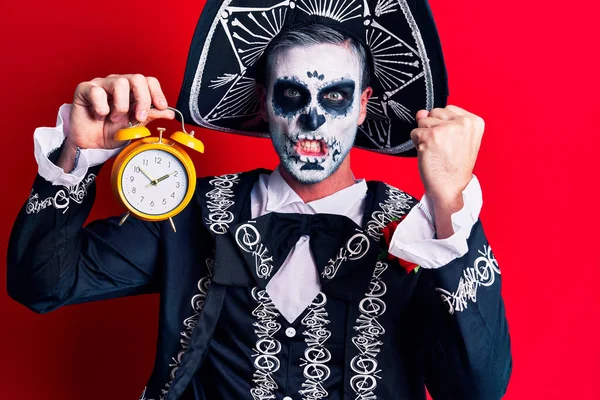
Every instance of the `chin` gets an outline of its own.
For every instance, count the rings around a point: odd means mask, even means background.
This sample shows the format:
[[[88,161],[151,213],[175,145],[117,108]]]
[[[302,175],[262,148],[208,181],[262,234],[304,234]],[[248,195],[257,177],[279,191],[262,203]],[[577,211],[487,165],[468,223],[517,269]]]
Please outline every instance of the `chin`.
[[[332,174],[325,171],[320,171],[310,170],[312,171],[301,170],[295,166],[290,168],[290,166],[286,163],[282,163],[283,168],[291,175],[294,179],[303,184],[315,184],[321,182]]]

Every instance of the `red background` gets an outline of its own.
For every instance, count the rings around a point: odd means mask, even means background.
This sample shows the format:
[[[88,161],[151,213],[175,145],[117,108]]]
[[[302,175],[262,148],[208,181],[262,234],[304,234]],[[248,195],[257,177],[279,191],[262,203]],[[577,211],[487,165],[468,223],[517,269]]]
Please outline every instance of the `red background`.
[[[598,107],[597,18],[600,11],[596,1],[559,2],[506,0],[502,2],[430,0],[444,47],[451,88],[451,102],[485,118],[486,130],[475,172],[483,186],[484,202],[481,218],[502,270],[504,295],[512,340],[514,370],[506,399],[600,399],[600,355],[598,322],[600,301],[597,291],[600,269],[596,235],[599,225],[597,210]],[[63,103],[71,102],[76,83],[112,73],[139,73],[158,77],[171,105],[175,104],[183,74],[189,44],[203,1],[129,1],[105,0],[101,2],[65,1],[26,3],[3,1],[0,7],[2,52],[1,136],[5,143],[0,155],[3,174],[1,199],[4,217],[0,225],[0,287],[4,288],[6,245],[13,220],[27,198],[36,169],[33,153],[32,133],[37,126],[54,126],[57,108]],[[0,399],[138,399],[151,371],[157,332],[158,296],[142,296],[67,307],[45,315],[37,315],[9,299],[4,289],[0,293],[1,330]],[[195,159],[199,175],[235,172],[261,166],[274,168],[277,160],[269,141],[202,130],[199,135],[208,148],[206,154]],[[415,159],[397,159],[354,149],[352,156],[356,176],[384,180],[420,198],[423,191]],[[110,192],[107,166],[98,180],[99,192],[92,219],[121,212]]]

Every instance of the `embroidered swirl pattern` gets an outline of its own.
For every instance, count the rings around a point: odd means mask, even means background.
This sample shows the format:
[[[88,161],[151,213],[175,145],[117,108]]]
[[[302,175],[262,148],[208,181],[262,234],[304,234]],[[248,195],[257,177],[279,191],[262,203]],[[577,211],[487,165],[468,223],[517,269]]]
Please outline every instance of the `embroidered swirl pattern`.
[[[279,315],[272,301],[266,291],[256,287],[252,289],[252,296],[258,305],[251,314],[257,319],[253,324],[255,328],[254,332],[257,336],[257,341],[253,349],[254,365],[256,369],[253,375],[253,381],[255,385],[251,388],[250,392],[254,400],[262,400],[275,399],[274,391],[279,387],[273,377],[274,373],[280,369],[280,361],[277,357],[281,350],[281,343],[273,337],[281,328],[281,324],[276,321]]]
[[[206,203],[209,213],[206,221],[210,230],[216,234],[222,234],[226,233],[230,223],[234,221],[234,215],[228,209],[236,203],[231,199],[234,197],[233,188],[240,180],[238,174],[230,174],[216,177],[215,177],[208,182],[215,188],[206,193],[207,203]],[[209,258],[205,260],[208,270],[208,275],[200,280],[197,285],[199,293],[193,296],[191,300],[191,305],[194,313],[183,321],[184,331],[180,333],[182,337],[180,340],[182,346],[176,357],[172,357],[171,369],[169,374],[170,380],[161,391],[160,400],[164,400],[170,388],[181,362],[183,356],[189,346],[189,342],[194,329],[197,323],[200,313],[203,308],[210,284],[214,267],[214,260]],[[140,400],[155,400],[145,398],[146,387]]]
[[[191,306],[194,313],[183,321],[184,330],[180,333],[181,337],[180,341],[181,347],[176,356],[172,357],[172,361],[169,365],[171,368],[169,375],[170,379],[161,390],[159,400],[164,400],[169,390],[181,363],[182,358],[189,346],[191,337],[205,303],[205,301],[210,285],[214,268],[214,259],[208,258],[205,261],[207,267],[208,275],[200,279],[197,284],[198,293],[191,298]],[[154,400],[145,398],[146,387],[140,400]]]
[[[230,224],[234,221],[234,215],[229,209],[236,203],[232,200],[234,196],[233,188],[240,180],[238,174],[229,174],[216,177],[209,181],[210,185],[214,186],[214,189],[205,194],[208,200],[206,204],[209,211],[206,221],[210,230],[216,234],[225,234]]]
[[[367,224],[367,233],[374,239],[378,240],[383,236],[382,231],[393,219],[399,218],[410,210],[411,206],[410,204],[413,197],[391,186],[386,185],[388,189],[386,190],[387,198],[383,203],[379,203],[381,210],[373,212],[370,220]]]
[[[31,192],[25,210],[27,214],[39,213],[42,210],[51,206],[52,206],[58,210],[63,210],[63,215],[68,209],[71,201],[81,204],[96,176],[95,174],[90,174],[76,185],[65,187],[57,191],[55,195],[39,201],[39,194]]]
[[[300,366],[304,367],[303,374],[306,379],[299,391],[304,400],[314,400],[327,398],[328,392],[324,389],[323,384],[330,376],[331,372],[329,367],[326,365],[331,359],[331,354],[325,346],[325,342],[331,337],[331,332],[325,328],[331,322],[327,319],[328,314],[325,308],[327,302],[327,298],[325,294],[320,292],[309,306],[309,310],[301,322],[306,328],[303,333],[307,347],[304,353]]]
[[[322,272],[322,276],[327,279],[333,279],[342,263],[349,259],[352,260],[358,260],[364,257],[367,253],[370,247],[370,243],[368,237],[361,233],[357,233],[350,238],[347,242],[338,252],[335,259],[330,259]]]
[[[273,269],[273,258],[268,249],[265,245],[261,243],[261,235],[252,223],[246,223],[239,226],[235,234],[235,239],[237,244],[244,252],[251,253],[255,260],[257,277],[264,279],[269,277]]]
[[[448,306],[449,313],[460,312],[466,309],[468,305],[468,301],[476,302],[477,291],[480,286],[490,287],[495,281],[495,274],[501,274],[498,264],[489,245],[484,245],[483,250],[477,250],[481,256],[476,259],[473,267],[467,268],[463,271],[463,277],[460,278],[457,290],[453,293],[441,288],[436,288],[436,291],[440,293],[442,301]]]
[[[350,366],[354,374],[350,380],[350,386],[356,395],[355,400],[371,400],[377,398],[374,391],[378,384],[377,379],[381,379],[377,356],[380,352],[383,343],[379,338],[386,333],[384,328],[377,319],[386,312],[386,304],[382,299],[387,291],[386,283],[380,278],[388,267],[388,263],[377,261],[376,266],[366,294],[359,304],[360,316],[356,319],[356,324],[353,329],[359,333],[352,338],[352,342],[360,353],[350,361]]]

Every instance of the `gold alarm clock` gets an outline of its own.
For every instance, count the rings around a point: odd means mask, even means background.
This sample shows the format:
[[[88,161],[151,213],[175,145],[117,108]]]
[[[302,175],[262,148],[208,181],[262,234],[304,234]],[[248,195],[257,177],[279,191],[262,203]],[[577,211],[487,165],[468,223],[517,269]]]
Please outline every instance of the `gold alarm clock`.
[[[193,197],[196,184],[196,172],[191,158],[184,148],[204,153],[204,144],[194,136],[194,132],[186,133],[182,113],[171,107],[167,107],[182,116],[182,131],[176,131],[167,139],[163,138],[164,128],[157,128],[159,136],[153,137],[147,128],[138,124],[119,130],[115,135],[116,140],[126,141],[131,140],[130,144],[124,148],[116,158],[112,168],[111,179],[113,191],[117,199],[128,211],[120,221],[121,226],[131,214],[138,218],[148,221],[160,221],[169,219],[174,232],[176,228],[172,218],[183,210]]]

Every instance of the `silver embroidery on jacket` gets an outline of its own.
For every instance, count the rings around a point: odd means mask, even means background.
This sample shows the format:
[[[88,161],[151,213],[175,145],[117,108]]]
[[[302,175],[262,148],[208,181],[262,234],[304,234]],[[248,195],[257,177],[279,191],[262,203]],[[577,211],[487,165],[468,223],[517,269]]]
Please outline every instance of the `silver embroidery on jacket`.
[[[236,203],[232,200],[234,196],[233,189],[234,185],[240,182],[239,174],[229,174],[216,177],[208,182],[216,188],[206,193],[207,201],[206,205],[209,211],[206,221],[211,231],[217,234],[225,234],[230,224],[234,221],[234,215],[229,209]]]
[[[266,246],[261,243],[261,236],[252,221],[241,225],[236,229],[235,238],[237,244],[244,252],[251,253],[255,260],[256,275],[260,278],[265,279],[269,277],[273,269],[273,257]]]
[[[230,174],[215,177],[208,182],[215,188],[205,194],[207,199],[206,205],[209,211],[206,221],[210,230],[217,234],[222,234],[226,233],[230,223],[234,221],[234,214],[228,209],[236,203],[232,200],[234,196],[232,188],[240,181],[238,174]],[[177,371],[181,363],[182,358],[189,346],[190,339],[202,311],[211,281],[214,267],[214,259],[208,258],[205,260],[208,272],[208,275],[202,278],[197,284],[199,292],[191,298],[191,304],[193,314],[183,321],[184,331],[181,332],[181,348],[176,356],[172,357],[172,361],[169,365],[171,368],[169,375],[170,379],[161,390],[161,394],[158,400],[163,400],[168,392],[175,377]],[[145,397],[146,388],[142,397]],[[152,399],[142,399],[145,400],[154,400]]]
[[[181,347],[176,356],[172,357],[172,361],[169,365],[171,368],[169,375],[170,379],[161,390],[161,393],[158,400],[164,400],[169,390],[181,363],[182,358],[189,346],[191,337],[205,303],[205,301],[210,285],[214,268],[214,259],[208,258],[205,261],[207,267],[208,275],[200,279],[197,284],[199,292],[191,298],[191,306],[194,313],[183,321],[184,329],[181,333],[181,340],[180,338]],[[155,400],[145,398],[146,388],[145,388],[140,400]]]
[[[355,233],[337,253],[335,259],[330,259],[322,272],[322,276],[327,279],[333,279],[342,263],[349,259],[352,260],[358,260],[364,257],[367,253],[370,247],[370,243],[368,237],[362,233]]]
[[[254,332],[257,336],[257,341],[253,350],[255,354],[253,353],[255,370],[252,381],[256,384],[251,388],[250,392],[254,400],[262,400],[275,399],[274,391],[279,387],[273,377],[274,373],[280,369],[280,361],[278,357],[282,347],[280,342],[274,336],[281,328],[281,324],[275,320],[279,315],[274,304],[268,295],[266,291],[256,287],[252,289],[252,296],[258,304],[251,314],[257,319],[253,324],[255,328]]]
[[[399,218],[407,213],[411,208],[410,203],[413,197],[404,192],[389,185],[387,185],[387,190],[386,191],[387,197],[383,203],[379,203],[381,210],[373,212],[370,220],[367,224],[367,233],[374,239],[379,240],[383,235],[382,230],[394,219]]]
[[[355,400],[373,400],[378,398],[374,392],[378,384],[377,379],[381,379],[377,356],[380,352],[383,343],[380,339],[385,333],[385,329],[377,319],[386,312],[386,304],[382,299],[387,291],[387,287],[381,277],[388,267],[387,263],[378,260],[366,294],[359,304],[360,315],[356,321],[357,325],[352,328],[359,333],[352,338],[352,342],[360,353],[351,360],[350,366],[354,374],[350,379],[350,386],[356,395]]]
[[[52,206],[58,210],[63,210],[63,215],[68,209],[71,201],[81,204],[96,176],[95,174],[90,174],[78,184],[58,190],[55,195],[42,200],[39,199],[39,194],[35,193],[32,191],[27,202],[25,210],[27,214],[38,213],[44,209]]]
[[[460,278],[457,290],[453,293],[441,288],[436,288],[436,291],[440,293],[442,301],[448,306],[450,315],[456,312],[461,312],[467,308],[469,300],[475,303],[478,287],[483,286],[490,287],[495,281],[495,274],[501,274],[500,269],[489,245],[484,245],[482,250],[477,251],[482,255],[474,261],[473,267],[467,268],[463,271],[463,276]]]
[[[309,310],[300,323],[307,328],[302,334],[306,336],[305,341],[307,345],[300,367],[304,367],[303,374],[306,379],[299,391],[304,400],[315,400],[327,398],[328,393],[322,385],[330,376],[331,372],[327,364],[331,359],[331,354],[325,346],[325,342],[331,337],[331,332],[325,328],[331,322],[327,319],[328,314],[325,308],[327,302],[327,298],[325,294],[320,292],[309,306]]]

